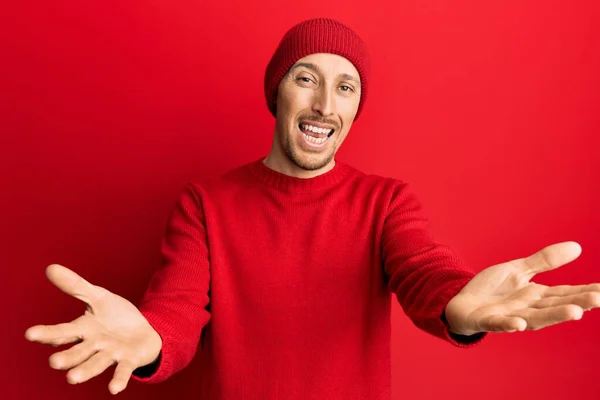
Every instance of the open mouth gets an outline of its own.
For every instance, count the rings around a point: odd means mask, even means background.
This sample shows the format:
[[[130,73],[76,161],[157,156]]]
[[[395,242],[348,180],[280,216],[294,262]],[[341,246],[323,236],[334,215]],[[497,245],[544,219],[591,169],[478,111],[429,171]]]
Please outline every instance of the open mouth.
[[[334,134],[335,130],[331,128],[323,128],[317,127],[313,125],[301,123],[298,126],[298,127],[302,137],[307,144],[312,147],[323,147],[330,137]]]

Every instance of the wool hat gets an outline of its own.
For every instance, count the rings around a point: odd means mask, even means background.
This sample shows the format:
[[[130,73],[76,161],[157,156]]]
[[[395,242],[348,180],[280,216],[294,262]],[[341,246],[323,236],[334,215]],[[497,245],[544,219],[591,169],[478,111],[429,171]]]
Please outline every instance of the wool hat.
[[[264,90],[266,98],[267,106],[272,115],[276,117],[276,107],[277,89],[282,79],[292,66],[300,59],[308,55],[316,53],[327,53],[339,55],[349,60],[357,70],[360,76],[361,86],[361,96],[355,119],[357,119],[363,107],[367,92],[370,69],[370,58],[367,47],[360,37],[352,29],[338,21],[328,18],[316,18],[305,20],[295,25],[285,33],[267,66],[264,79]]]

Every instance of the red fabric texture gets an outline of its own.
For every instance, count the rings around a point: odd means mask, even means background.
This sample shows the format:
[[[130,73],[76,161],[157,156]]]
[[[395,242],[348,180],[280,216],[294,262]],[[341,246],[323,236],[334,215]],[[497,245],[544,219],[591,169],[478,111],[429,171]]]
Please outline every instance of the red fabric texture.
[[[284,35],[269,62],[265,72],[264,83],[264,90],[268,109],[272,115],[276,116],[276,108],[275,103],[278,87],[282,79],[295,62],[304,57],[316,53],[327,53],[339,55],[349,60],[359,72],[361,83],[361,96],[355,120],[359,117],[367,96],[370,71],[370,58],[367,47],[357,33],[339,21],[327,18],[316,18],[300,22],[288,30]]]
[[[417,327],[456,346],[467,348],[480,343],[486,337],[485,333],[464,342],[450,334],[441,317],[446,304],[475,275],[451,249],[434,241],[420,203],[407,183],[396,179],[365,174],[339,160],[331,171],[314,178],[304,179],[287,176],[270,169],[260,159],[203,182],[187,184],[172,211],[162,245],[163,263],[155,273],[140,306],[142,312],[164,340],[161,357],[156,370],[148,377],[133,376],[135,380],[150,383],[162,381],[188,365],[197,350],[201,351],[201,400],[228,399],[390,399],[391,376],[390,349],[391,334],[390,317],[392,299],[397,299],[405,313]]]

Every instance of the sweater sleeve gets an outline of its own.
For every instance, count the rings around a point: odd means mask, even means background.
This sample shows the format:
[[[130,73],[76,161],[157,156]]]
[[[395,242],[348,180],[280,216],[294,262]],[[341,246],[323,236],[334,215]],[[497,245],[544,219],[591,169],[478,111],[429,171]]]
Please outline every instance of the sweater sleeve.
[[[182,192],[168,219],[166,231],[161,244],[161,264],[152,277],[140,304],[139,308],[141,312],[162,338],[162,347],[159,357],[155,363],[135,370],[132,379],[143,383],[157,383],[165,380],[188,365],[196,352],[203,327],[208,323],[210,316],[208,307],[209,301],[209,256],[204,215],[201,199],[193,185],[189,183]]]
[[[412,191],[410,185],[403,182],[396,182],[386,214],[383,226],[382,239],[382,256],[386,280],[389,290],[395,294],[404,312],[418,328],[459,347],[471,347],[482,342],[488,333],[479,333],[467,336],[458,335],[449,331],[445,318],[444,311],[447,304],[472,278],[476,274],[464,266],[462,261],[449,247],[435,242],[429,228],[428,221],[423,214],[421,203]]]

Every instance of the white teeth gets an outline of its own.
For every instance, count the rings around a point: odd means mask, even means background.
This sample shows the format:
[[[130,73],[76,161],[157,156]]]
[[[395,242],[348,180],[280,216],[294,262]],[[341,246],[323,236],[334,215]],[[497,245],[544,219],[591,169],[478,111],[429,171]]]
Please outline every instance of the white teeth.
[[[320,128],[313,126],[304,124],[302,125],[303,129],[311,131],[316,133],[323,134],[328,134],[333,130],[331,129]]]
[[[328,138],[329,137],[320,138],[316,138],[303,133],[304,138],[309,142],[317,144],[323,144]]]

